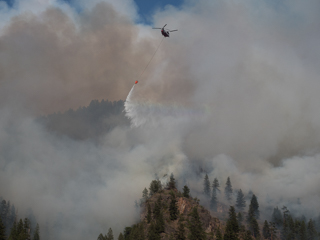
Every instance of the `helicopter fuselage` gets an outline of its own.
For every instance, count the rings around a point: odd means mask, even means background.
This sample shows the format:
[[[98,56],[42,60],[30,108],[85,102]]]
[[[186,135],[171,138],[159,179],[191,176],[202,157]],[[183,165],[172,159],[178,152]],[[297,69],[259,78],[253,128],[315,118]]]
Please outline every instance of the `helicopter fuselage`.
[[[162,28],[161,31],[162,35],[165,37],[169,37],[170,33],[169,35],[169,31],[167,31]]]

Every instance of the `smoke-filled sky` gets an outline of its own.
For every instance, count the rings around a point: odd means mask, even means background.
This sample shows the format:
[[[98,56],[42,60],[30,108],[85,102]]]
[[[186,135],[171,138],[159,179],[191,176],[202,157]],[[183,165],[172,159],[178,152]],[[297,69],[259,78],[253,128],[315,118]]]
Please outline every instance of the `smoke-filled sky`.
[[[43,229],[48,229],[46,239],[93,239],[111,227],[117,232],[134,223],[136,216],[133,201],[141,197],[142,191],[156,177],[173,172],[180,183],[188,183],[194,196],[201,192],[203,175],[198,175],[199,168],[205,169],[211,181],[216,176],[223,187],[229,175],[234,189],[251,190],[258,196],[260,207],[284,205],[308,214],[315,208],[319,210],[320,128],[320,70],[318,66],[320,59],[320,14],[320,2],[316,0],[299,1],[295,0],[269,1],[265,0],[223,1],[188,0],[178,7],[168,5],[155,11],[151,17],[153,26],[140,23],[137,4],[130,0],[108,1],[74,1],[71,5],[62,1],[48,0],[19,0],[11,7],[1,0],[0,8],[0,195],[14,203],[22,216],[30,207]],[[53,135],[34,120],[37,116],[88,105],[92,99],[125,100],[135,80],[139,80],[126,104],[127,115],[131,118],[132,127],[119,127],[105,135],[99,143],[89,140],[81,141]],[[162,39],[160,32],[151,28],[165,25],[169,28],[180,30],[164,40],[146,71],[140,76]]]

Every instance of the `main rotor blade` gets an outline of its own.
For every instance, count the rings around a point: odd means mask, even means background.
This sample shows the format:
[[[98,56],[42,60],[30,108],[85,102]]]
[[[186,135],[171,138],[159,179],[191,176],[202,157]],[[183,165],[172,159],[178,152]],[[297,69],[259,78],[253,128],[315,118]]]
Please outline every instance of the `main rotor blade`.
[[[154,29],[163,29],[161,28],[151,28]]]
[[[166,24],[162,27],[164,28],[167,24]]]
[[[179,30],[171,30],[168,32],[172,32],[177,31]]]

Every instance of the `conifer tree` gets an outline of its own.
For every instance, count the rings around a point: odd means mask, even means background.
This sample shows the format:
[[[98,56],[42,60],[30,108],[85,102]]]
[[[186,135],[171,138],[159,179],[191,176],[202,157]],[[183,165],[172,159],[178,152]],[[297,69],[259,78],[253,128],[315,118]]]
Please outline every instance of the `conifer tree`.
[[[286,206],[283,206],[282,211],[283,209],[283,223],[282,228],[280,233],[281,239],[294,239],[294,231],[291,231],[291,229],[294,229],[294,223],[289,211]]]
[[[307,232],[306,225],[304,220],[302,220],[301,223],[299,231],[299,239],[302,240],[307,240]]]
[[[130,238],[128,239],[137,240],[145,240],[143,225],[144,224],[140,223],[138,224],[134,224],[131,228],[130,234]]]
[[[123,234],[121,232],[118,237],[118,240],[125,240]]]
[[[7,218],[8,212],[9,211],[8,206],[6,200],[2,200],[0,206],[0,218],[1,218],[4,225],[5,225],[5,222]]]
[[[106,240],[106,238],[102,235],[104,234],[100,233],[97,239],[98,240]]]
[[[255,217],[252,217],[250,222],[249,223],[249,230],[251,230],[253,236],[257,239],[261,238],[260,237],[260,231],[258,223]]]
[[[130,240],[130,236],[132,231],[132,228],[130,227],[125,227],[123,236],[125,240]]]
[[[170,178],[170,180],[168,184],[168,188],[171,189],[176,189],[176,183],[173,173],[171,173]]]
[[[156,233],[160,235],[160,233],[163,233],[165,229],[165,224],[163,214],[160,210],[160,213],[157,219],[156,218],[155,227]]]
[[[217,191],[214,187],[212,190],[212,194],[210,202],[210,208],[211,210],[216,212],[217,210]]]
[[[210,182],[207,174],[206,173],[204,180],[204,184],[203,182],[204,186],[204,191],[205,197],[206,195],[209,199],[210,197],[210,191],[211,193],[210,188]]]
[[[263,229],[262,234],[265,239],[271,239],[271,235],[269,225],[266,219],[263,226]]]
[[[37,224],[34,232],[33,239],[34,240],[40,240],[40,230],[38,222]]]
[[[239,239],[238,235],[240,230],[236,216],[235,209],[233,206],[230,206],[229,213],[229,217],[227,221],[225,233],[224,235],[224,239],[233,240],[237,240]]]
[[[10,232],[9,239],[9,240],[13,240],[17,239],[18,235],[17,228],[17,224],[18,223],[14,222]]]
[[[217,178],[215,178],[213,182],[212,187],[214,189],[216,189],[217,193],[221,191],[219,189],[220,185],[219,182]]]
[[[160,240],[161,238],[160,233],[157,232],[155,226],[153,222],[152,222],[150,226],[149,227],[147,237],[148,240]]]
[[[253,193],[249,207],[249,209],[248,213],[247,222],[249,223],[251,222],[251,218],[259,219],[260,214],[259,211],[259,205],[256,197]]]
[[[247,230],[245,233],[244,240],[253,240],[250,230]]]
[[[145,188],[142,193],[143,193],[142,196],[142,197],[145,203],[147,201],[148,197],[148,190]]]
[[[243,211],[246,205],[244,195],[241,189],[238,192],[236,202],[236,208],[241,211]]]
[[[317,237],[317,232],[316,230],[314,221],[311,219],[310,219],[307,225],[307,239],[310,240],[315,240]]]
[[[17,225],[17,235],[18,239],[23,239],[25,237],[23,223],[22,219],[20,219]]]
[[[172,191],[171,196],[171,201],[169,206],[170,218],[173,221],[177,219],[178,217],[178,210],[176,197],[174,193]]]
[[[225,195],[226,199],[230,202],[232,199],[232,197],[233,191],[230,179],[230,177],[228,177],[227,180],[225,188]]]
[[[111,228],[109,228],[107,235],[106,240],[114,240],[113,232]]]
[[[151,207],[149,202],[148,201],[147,208],[147,213],[146,220],[147,218],[147,223],[150,223],[151,221],[151,216],[152,218],[151,213],[152,215],[151,211]]]
[[[177,231],[175,233],[175,240],[186,240],[185,232],[185,228],[183,222],[179,220],[179,223]]]
[[[31,238],[30,234],[31,228],[30,224],[31,226],[29,219],[27,218],[24,219],[23,229],[24,239],[28,239],[28,240]]]
[[[241,213],[242,212],[238,212],[237,217],[237,219],[239,227],[241,226],[243,221],[243,217]]]
[[[157,200],[155,204],[153,212],[154,216],[155,220],[156,219],[160,216],[161,208],[161,203],[162,199],[161,195],[160,195]]]
[[[218,229],[217,227],[216,234],[216,240],[223,240],[223,238],[222,234],[219,227]]]
[[[190,232],[189,235],[189,240],[204,240],[206,239],[206,235],[201,222],[200,217],[198,213],[197,207],[194,207],[190,215],[191,220],[190,218],[189,226],[188,227]]]
[[[283,222],[283,218],[281,212],[278,208],[277,206],[275,209],[274,207],[273,213],[271,218],[273,223],[275,223],[275,226],[278,228],[282,226]]]
[[[274,240],[277,233],[277,231],[276,224],[273,222],[269,222],[270,237],[271,240]]]
[[[11,209],[8,215],[7,222],[7,224],[6,229],[8,234],[6,235],[9,235],[12,227],[14,223],[16,220],[16,211],[14,205],[11,205]]]
[[[0,217],[0,240],[6,240],[6,238],[5,231],[6,233],[5,227]]]
[[[183,197],[188,198],[189,198],[190,189],[189,189],[187,185],[185,185],[183,189]]]
[[[161,191],[162,190],[162,186],[160,180],[153,180],[150,184],[149,191],[149,195],[151,196],[156,193]]]
[[[156,203],[155,204],[153,214],[154,212],[154,216],[155,222],[154,226],[153,226],[157,234],[161,234],[159,233],[164,232],[164,227],[165,225],[163,215],[161,210],[162,206],[162,199],[161,194],[158,198]]]

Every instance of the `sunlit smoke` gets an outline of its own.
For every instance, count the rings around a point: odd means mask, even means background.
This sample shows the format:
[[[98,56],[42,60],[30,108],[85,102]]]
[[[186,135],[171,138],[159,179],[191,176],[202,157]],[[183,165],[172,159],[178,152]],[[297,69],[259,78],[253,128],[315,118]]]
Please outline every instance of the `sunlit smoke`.
[[[290,209],[313,216],[318,214],[320,196],[317,185],[319,181],[320,123],[319,105],[320,99],[319,64],[320,58],[319,1],[281,1],[282,5],[274,5],[269,1],[187,1],[180,9],[168,6],[153,14],[154,26],[162,26],[166,23],[180,30],[164,40],[138,85],[133,86],[128,94],[133,79],[147,64],[159,44],[161,35],[147,26],[136,24],[132,18],[137,12],[121,11],[107,1],[95,1],[82,6],[81,11],[50,1],[38,11],[16,10],[3,23],[0,38],[0,171],[0,195],[15,204],[21,216],[31,207],[47,239],[95,239],[100,232],[106,233],[111,226],[116,233],[136,222],[137,216],[133,200],[138,200],[152,179],[174,173],[181,191],[182,184],[189,184],[193,196],[201,195],[204,172],[208,174],[211,181],[217,176],[223,189],[227,177],[230,176],[233,187],[247,193],[251,190],[258,196],[260,207],[285,205]],[[111,129],[96,141],[89,139],[79,141],[50,132],[35,120],[40,115],[62,111],[88,105],[92,99],[125,100],[125,114],[130,119],[132,127],[124,125]],[[126,0],[120,2],[119,6],[130,6]]]

